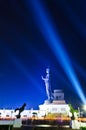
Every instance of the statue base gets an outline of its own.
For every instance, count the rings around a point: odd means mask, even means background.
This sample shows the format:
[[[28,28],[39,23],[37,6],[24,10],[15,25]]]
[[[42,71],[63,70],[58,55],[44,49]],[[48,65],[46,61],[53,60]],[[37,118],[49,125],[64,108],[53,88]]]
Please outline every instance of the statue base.
[[[63,104],[65,103],[61,104],[57,104],[59,103],[55,104],[51,103],[47,101],[43,104],[39,105],[39,109],[41,114],[44,113],[46,113],[42,115],[47,115],[49,113],[54,113],[66,115],[68,116],[69,112],[69,108],[68,104]]]
[[[15,119],[14,121],[13,128],[21,128],[22,124],[22,120],[20,119]]]
[[[66,104],[65,100],[53,100],[52,104]]]

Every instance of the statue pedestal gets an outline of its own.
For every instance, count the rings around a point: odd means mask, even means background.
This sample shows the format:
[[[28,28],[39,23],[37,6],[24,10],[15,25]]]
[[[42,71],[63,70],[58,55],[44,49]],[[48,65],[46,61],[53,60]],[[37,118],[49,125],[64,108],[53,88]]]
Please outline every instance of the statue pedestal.
[[[53,100],[52,104],[66,104],[65,100]]]
[[[21,119],[15,119],[13,125],[14,128],[20,128],[22,126],[22,122]]]
[[[45,99],[44,104],[40,105],[39,104],[39,108],[40,112],[45,113],[46,116],[48,113],[57,113],[60,114],[58,113],[68,115],[69,113],[69,108],[68,104],[65,103],[65,100],[53,100],[51,104],[50,101],[46,100]]]

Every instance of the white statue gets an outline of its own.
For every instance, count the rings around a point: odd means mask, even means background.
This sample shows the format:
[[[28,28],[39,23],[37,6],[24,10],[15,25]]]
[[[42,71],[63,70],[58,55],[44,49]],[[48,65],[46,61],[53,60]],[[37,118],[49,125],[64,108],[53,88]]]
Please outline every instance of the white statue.
[[[49,101],[50,99],[51,101],[51,91],[50,78],[50,69],[48,67],[46,70],[46,75],[45,79],[42,75],[42,80],[44,80],[46,88],[46,93]]]

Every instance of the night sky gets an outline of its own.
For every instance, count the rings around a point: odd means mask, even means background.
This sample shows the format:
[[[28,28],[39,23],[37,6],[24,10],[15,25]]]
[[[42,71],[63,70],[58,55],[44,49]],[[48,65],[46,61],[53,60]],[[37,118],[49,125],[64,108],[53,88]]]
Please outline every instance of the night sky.
[[[58,49],[58,43],[62,45],[65,50],[67,55],[70,59],[71,65],[74,70],[83,92],[85,95],[86,87],[86,1],[84,0],[80,1],[80,0],[24,0],[1,0],[0,3],[0,108],[14,108],[21,105],[25,102],[27,105],[27,109],[34,108],[34,109],[38,108],[38,105],[43,103],[45,99],[47,99],[44,83],[40,76],[45,76],[45,69],[50,66],[51,74],[51,83],[52,91],[55,89],[62,89],[65,94],[65,99],[67,103],[71,103],[76,106],[83,104],[79,94],[78,93],[75,88],[71,83],[67,75],[61,65],[52,48],[49,44],[51,44],[50,40],[52,39],[53,31],[48,27],[52,26],[53,30],[55,31],[56,37],[61,39],[61,44],[58,39],[57,44]],[[48,30],[48,34],[46,30]],[[44,10],[44,15],[43,13]],[[64,58],[65,60],[65,55]],[[64,66],[65,69],[65,65]]]

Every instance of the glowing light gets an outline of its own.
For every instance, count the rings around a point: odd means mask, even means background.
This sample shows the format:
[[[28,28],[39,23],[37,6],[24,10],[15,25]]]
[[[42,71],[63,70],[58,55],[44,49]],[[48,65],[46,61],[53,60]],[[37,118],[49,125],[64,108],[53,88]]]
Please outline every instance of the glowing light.
[[[86,112],[86,105],[84,105],[84,109]]]
[[[47,42],[51,48],[56,57],[59,61],[59,62],[67,76],[74,88],[83,102],[84,103],[86,103],[86,100],[81,88],[81,86],[75,73],[73,68],[71,64],[71,62],[68,55],[67,54],[65,49],[64,46],[61,45],[63,45],[61,40],[54,27],[54,24],[51,22],[49,21],[51,21],[48,14],[47,16],[46,13],[44,9],[41,4],[36,1],[36,2],[34,1],[33,3],[31,0],[31,6],[32,4],[35,15],[34,17],[35,17],[36,22],[38,25],[45,38]]]

